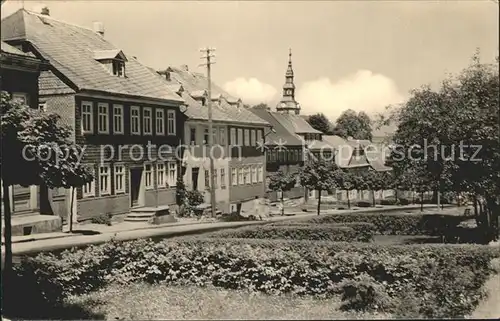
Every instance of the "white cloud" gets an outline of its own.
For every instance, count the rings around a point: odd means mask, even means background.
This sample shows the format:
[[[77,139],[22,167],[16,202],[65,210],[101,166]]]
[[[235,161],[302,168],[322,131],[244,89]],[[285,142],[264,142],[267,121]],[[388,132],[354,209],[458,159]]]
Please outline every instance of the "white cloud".
[[[269,103],[273,99],[277,92],[275,88],[271,85],[262,82],[255,78],[251,78],[247,79],[240,77],[228,82],[224,84],[224,89],[231,94],[237,97],[242,99],[245,103],[252,104],[265,103]]]
[[[302,107],[301,113],[306,114],[323,113],[333,121],[344,111],[348,109],[352,109],[358,112],[363,111],[370,115],[384,111],[387,105],[400,103],[404,100],[404,96],[399,92],[395,82],[391,79],[381,74],[375,74],[368,70],[360,70],[353,74],[348,76],[336,82],[324,77],[314,81],[307,82],[301,86],[297,92],[296,98]]]

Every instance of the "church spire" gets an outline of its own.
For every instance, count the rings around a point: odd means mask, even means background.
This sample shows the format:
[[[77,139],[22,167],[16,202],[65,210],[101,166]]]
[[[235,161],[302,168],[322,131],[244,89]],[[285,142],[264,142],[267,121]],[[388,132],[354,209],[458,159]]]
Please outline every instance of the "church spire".
[[[300,106],[295,100],[295,95],[294,74],[292,64],[292,52],[290,47],[289,52],[289,57],[288,66],[285,75],[285,83],[283,86],[283,95],[281,100],[278,104],[276,108],[278,112],[288,113],[292,112],[296,114],[300,114]]]

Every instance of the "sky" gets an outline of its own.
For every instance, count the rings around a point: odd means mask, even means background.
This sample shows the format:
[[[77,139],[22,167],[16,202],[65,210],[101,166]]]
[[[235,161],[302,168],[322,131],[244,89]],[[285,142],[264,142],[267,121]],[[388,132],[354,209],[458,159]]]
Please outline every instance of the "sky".
[[[499,44],[499,7],[493,0],[431,1],[209,1],[34,1],[24,0],[24,8],[38,12],[46,5],[52,17],[86,27],[92,27],[94,20],[104,23],[105,38],[127,54],[135,56],[144,64],[157,69],[187,64],[192,71],[206,72],[202,64],[200,49],[207,46],[215,48],[216,62],[212,67],[212,76],[215,82],[249,104],[267,103],[274,107],[280,99],[288,60],[288,49],[292,49],[297,101],[301,104],[303,114],[323,113],[333,120],[348,108],[373,114],[383,111],[386,106],[403,102],[408,96],[410,90],[426,84],[437,86],[448,73],[457,73],[467,66],[476,48],[480,48],[482,61],[493,61],[498,54]],[[22,7],[22,1],[7,0],[2,6],[2,19]]]

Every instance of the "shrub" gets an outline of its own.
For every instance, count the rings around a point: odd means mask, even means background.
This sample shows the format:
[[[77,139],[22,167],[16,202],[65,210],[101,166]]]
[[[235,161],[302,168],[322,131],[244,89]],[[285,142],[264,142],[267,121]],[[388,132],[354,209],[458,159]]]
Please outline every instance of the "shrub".
[[[373,204],[370,202],[362,201],[360,201],[356,203],[356,206],[361,207],[371,207]]]
[[[349,227],[341,226],[301,225],[263,225],[246,227],[233,230],[228,230],[211,234],[209,237],[226,238],[244,238],[267,239],[307,240],[338,241],[352,242],[354,241],[367,242],[371,240],[373,235],[369,230],[359,232]]]
[[[408,199],[404,198],[399,198],[398,201],[399,204],[402,205],[409,205],[410,203],[410,201]]]
[[[253,215],[249,215],[248,217],[244,216],[235,212],[234,213],[224,214],[219,218],[220,221],[227,222],[246,221],[252,221],[256,220],[255,216]]]
[[[111,226],[112,224],[112,217],[111,213],[106,213],[92,218],[91,221],[91,223],[97,224],[101,224]]]
[[[341,310],[371,311],[376,310],[381,311],[379,310],[385,311],[390,310],[394,304],[392,299],[387,293],[383,284],[375,280],[373,277],[366,273],[359,274],[352,279],[346,279],[341,282],[338,287],[342,299]]]
[[[339,223],[325,224],[321,223],[321,220],[315,217],[306,221],[295,220],[293,221],[287,221],[275,223],[271,223],[271,225],[276,226],[309,226],[317,224],[322,227],[347,227],[352,229],[359,234],[358,237],[359,239],[368,241],[372,239],[374,234],[375,234],[376,228],[374,224],[363,222]]]
[[[347,213],[345,214],[339,214],[325,215],[308,219],[300,220],[303,222],[309,222],[317,224],[332,224],[359,223],[364,222],[373,224],[375,227],[375,234],[390,235],[447,235],[451,232],[454,233],[456,226],[465,219],[464,217],[447,215],[421,214],[406,214],[385,213],[381,214],[369,213]]]
[[[380,200],[380,204],[383,205],[394,205],[396,204],[396,200],[394,199],[382,199],[384,200]]]
[[[500,256],[498,249],[473,245],[427,245],[385,246],[369,243],[340,243],[316,241],[299,241],[244,239],[199,238],[168,240],[155,243],[149,239],[118,243],[113,242],[80,250],[65,251],[58,255],[42,254],[24,261],[18,270],[25,278],[30,279],[32,288],[43,286],[44,291],[51,297],[52,286],[63,295],[88,292],[110,283],[159,282],[174,284],[212,285],[232,289],[246,289],[268,293],[293,293],[301,295],[330,296],[344,289],[346,305],[359,306],[360,302],[369,302],[374,309],[386,308],[385,292],[395,305],[409,289],[413,290],[418,301],[416,309],[421,316],[436,318],[443,317],[459,317],[470,313],[481,297],[481,288],[491,271],[489,264],[492,258]],[[350,291],[357,293],[354,298]],[[58,297],[51,301],[61,301]]]

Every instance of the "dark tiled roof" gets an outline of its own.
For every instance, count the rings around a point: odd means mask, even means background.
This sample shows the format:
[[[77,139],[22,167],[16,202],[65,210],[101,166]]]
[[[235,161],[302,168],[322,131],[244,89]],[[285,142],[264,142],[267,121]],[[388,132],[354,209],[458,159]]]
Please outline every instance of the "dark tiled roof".
[[[113,75],[99,62],[94,57],[96,51],[111,50],[119,50],[97,33],[90,29],[59,21],[53,18],[21,9],[2,20],[1,31],[3,40],[28,40],[52,66],[66,77],[80,90],[91,90],[102,91],[114,94],[120,94],[157,99],[178,103],[183,103],[182,98],[171,91],[144,66],[132,57],[127,57],[125,68],[126,77],[118,77]]]
[[[302,142],[299,138],[292,134],[284,127],[280,124],[274,116],[272,112],[262,108],[251,108],[249,110],[259,117],[268,122],[273,128],[276,132],[265,133],[266,137],[266,144],[273,145],[277,144],[279,142],[285,142],[285,146],[302,146]]]

